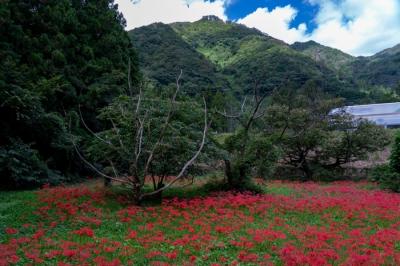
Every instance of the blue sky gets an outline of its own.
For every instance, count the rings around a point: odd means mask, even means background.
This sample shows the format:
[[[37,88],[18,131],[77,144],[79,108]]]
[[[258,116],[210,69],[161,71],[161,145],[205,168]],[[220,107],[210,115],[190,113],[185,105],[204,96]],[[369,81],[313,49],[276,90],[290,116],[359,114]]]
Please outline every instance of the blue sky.
[[[400,0],[115,0],[127,21],[127,30],[157,22],[169,23],[181,21],[195,21],[206,15],[215,15],[224,20],[231,20],[249,27],[253,27],[274,37],[290,44],[297,41],[301,42],[312,40],[356,56],[368,56],[400,43]]]
[[[313,19],[317,13],[318,7],[307,2],[302,0],[236,0],[227,6],[225,10],[228,19],[233,20],[237,20],[245,17],[249,14],[255,11],[259,8],[268,7],[269,9],[273,9],[279,7],[290,5],[299,11],[297,15],[290,24],[291,27],[298,27],[302,23],[306,23],[307,27],[307,32],[311,32],[315,27],[316,25],[313,21]]]

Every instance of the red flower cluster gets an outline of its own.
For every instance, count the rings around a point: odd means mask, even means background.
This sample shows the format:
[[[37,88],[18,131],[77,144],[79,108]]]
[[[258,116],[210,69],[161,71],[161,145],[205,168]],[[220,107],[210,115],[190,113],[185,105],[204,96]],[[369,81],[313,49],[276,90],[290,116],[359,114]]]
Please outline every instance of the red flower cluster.
[[[88,227],[83,227],[83,228],[76,230],[73,232],[75,234],[81,236],[93,237],[94,235],[94,233],[92,229]]]
[[[276,183],[267,184],[272,187],[284,186],[291,196],[273,194],[259,195],[226,192],[185,200],[176,199],[164,200],[161,206],[144,208],[119,206],[117,211],[109,207],[109,202],[116,199],[100,189],[95,191],[85,188],[47,187],[38,192],[37,223],[31,221],[20,228],[6,228],[0,236],[0,266],[18,264],[83,265],[194,265],[198,263],[202,265],[311,265],[400,265],[400,195],[366,187],[367,183],[340,182],[327,185],[312,183]],[[126,203],[122,197],[116,200]]]

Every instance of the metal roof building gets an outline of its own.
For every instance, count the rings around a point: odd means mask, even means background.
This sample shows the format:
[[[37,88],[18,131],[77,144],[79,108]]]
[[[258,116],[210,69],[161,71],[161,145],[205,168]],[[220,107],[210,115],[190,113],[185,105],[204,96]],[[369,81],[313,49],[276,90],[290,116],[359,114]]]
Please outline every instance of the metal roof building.
[[[373,104],[365,105],[345,106],[344,109],[346,112],[352,115],[356,118],[366,119],[370,121],[374,122],[378,125],[381,125],[389,128],[393,128],[400,127],[400,102],[394,102],[396,103],[391,103]],[[334,109],[333,112],[334,112],[340,109]]]

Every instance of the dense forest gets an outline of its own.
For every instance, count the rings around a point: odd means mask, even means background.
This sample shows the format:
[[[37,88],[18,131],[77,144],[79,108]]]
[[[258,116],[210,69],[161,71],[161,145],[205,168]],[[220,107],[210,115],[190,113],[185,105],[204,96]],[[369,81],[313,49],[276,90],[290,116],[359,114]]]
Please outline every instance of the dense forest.
[[[69,133],[70,129],[84,138],[85,134],[76,119],[79,105],[87,123],[94,130],[102,129],[102,125],[95,121],[99,109],[109,104],[115,96],[121,95],[127,86],[128,74],[134,83],[139,78],[136,54],[124,29],[124,19],[113,2],[108,0],[92,1],[76,1],[64,0],[38,1],[2,1],[0,8],[0,118],[0,165],[1,187],[22,187],[66,181],[85,172],[85,167],[77,157],[70,141]]]
[[[343,165],[366,157],[369,153],[383,149],[389,142],[389,135],[385,130],[365,121],[356,123],[345,113],[331,114],[332,109],[351,103],[397,101],[399,91],[397,69],[398,47],[384,51],[370,58],[355,58],[340,51],[311,42],[288,45],[257,30],[209,16],[193,23],[154,24],[128,32],[124,31],[125,21],[113,1],[6,1],[1,5],[0,35],[0,96],[1,132],[0,162],[1,188],[23,188],[77,181],[86,176],[103,176],[106,185],[113,181],[123,183],[133,188],[134,201],[139,202],[146,196],[158,196],[178,179],[203,173],[217,165],[224,170],[229,187],[236,189],[251,188],[250,176],[270,177],[277,169],[290,168],[293,175],[306,180],[333,179],[344,176]],[[148,177],[152,180],[153,192],[147,193],[145,188]],[[172,183],[165,183],[169,176],[177,176]]]

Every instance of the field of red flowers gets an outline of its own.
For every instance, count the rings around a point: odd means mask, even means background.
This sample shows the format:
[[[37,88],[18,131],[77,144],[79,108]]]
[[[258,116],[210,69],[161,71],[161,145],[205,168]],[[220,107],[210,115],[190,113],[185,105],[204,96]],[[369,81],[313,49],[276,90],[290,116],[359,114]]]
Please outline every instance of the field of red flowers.
[[[206,265],[400,265],[400,195],[378,190],[372,184],[364,183],[338,182],[327,185],[311,183],[268,183],[267,194],[257,195],[222,192],[203,197],[184,199],[170,198],[158,206],[134,207],[128,205],[125,197],[116,197],[104,190],[74,187],[45,188],[32,194],[28,201],[21,200],[18,206],[6,201],[16,198],[11,195],[6,196],[0,216],[12,211],[14,216],[0,220],[0,265]]]

